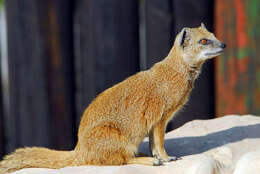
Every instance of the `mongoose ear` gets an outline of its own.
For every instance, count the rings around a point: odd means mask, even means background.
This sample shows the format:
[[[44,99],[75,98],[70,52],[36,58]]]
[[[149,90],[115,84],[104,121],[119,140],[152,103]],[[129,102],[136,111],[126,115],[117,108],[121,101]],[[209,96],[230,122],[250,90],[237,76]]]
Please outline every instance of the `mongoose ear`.
[[[205,29],[206,31],[207,29],[204,23],[201,23],[201,28]]]
[[[178,40],[179,44],[183,49],[184,47],[185,40],[189,40],[188,32],[188,28],[183,28],[181,32],[180,33]]]

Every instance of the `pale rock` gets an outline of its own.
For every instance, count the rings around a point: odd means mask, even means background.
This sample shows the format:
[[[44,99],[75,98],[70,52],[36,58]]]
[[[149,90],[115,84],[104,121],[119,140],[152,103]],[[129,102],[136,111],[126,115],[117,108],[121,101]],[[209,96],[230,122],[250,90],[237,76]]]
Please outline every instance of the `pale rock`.
[[[235,169],[234,174],[260,174],[260,149],[255,151],[249,152],[247,153],[242,156],[237,163]]]
[[[12,173],[15,174],[71,174],[69,173],[79,174],[137,174],[203,174],[260,174],[260,117],[252,116],[248,115],[244,116],[238,116],[232,115],[209,120],[197,120],[186,123],[185,125],[177,129],[167,133],[165,143],[166,150],[170,156],[171,155],[182,157],[182,159],[174,162],[167,163],[163,166],[149,166],[135,165],[113,166],[91,166],[69,167],[61,169],[25,169]],[[147,138],[146,138],[139,148],[139,151],[145,153],[149,154]]]

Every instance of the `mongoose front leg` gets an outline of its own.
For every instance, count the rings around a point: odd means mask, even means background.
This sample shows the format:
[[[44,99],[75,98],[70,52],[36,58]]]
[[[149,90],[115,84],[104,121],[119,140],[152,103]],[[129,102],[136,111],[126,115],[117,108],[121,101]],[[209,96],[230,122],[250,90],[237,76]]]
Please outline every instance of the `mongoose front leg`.
[[[161,120],[154,126],[150,132],[149,137],[149,143],[151,154],[155,157],[162,160],[164,162],[168,162],[177,160],[178,158],[174,156],[168,156],[166,152],[164,147],[164,143],[165,129],[167,121],[165,120]]]

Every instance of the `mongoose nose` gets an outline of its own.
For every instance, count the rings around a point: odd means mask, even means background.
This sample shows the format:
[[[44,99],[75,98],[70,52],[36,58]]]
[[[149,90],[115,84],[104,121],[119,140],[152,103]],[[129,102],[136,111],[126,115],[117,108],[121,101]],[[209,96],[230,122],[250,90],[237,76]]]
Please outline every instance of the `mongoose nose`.
[[[224,49],[226,46],[226,44],[222,43],[221,43],[220,47]]]

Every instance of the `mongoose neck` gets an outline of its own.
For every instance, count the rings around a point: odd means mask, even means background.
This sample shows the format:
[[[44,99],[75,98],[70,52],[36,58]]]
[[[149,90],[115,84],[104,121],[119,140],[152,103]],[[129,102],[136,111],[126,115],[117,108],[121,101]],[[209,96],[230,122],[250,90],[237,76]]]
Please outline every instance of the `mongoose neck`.
[[[173,47],[168,55],[162,62],[172,67],[174,70],[179,72],[182,73],[192,75],[190,74],[197,76],[197,73],[198,75],[202,66],[203,62],[199,63],[195,65],[190,64],[184,61],[184,56],[182,52],[179,47],[173,46]]]

